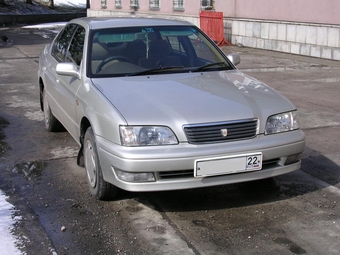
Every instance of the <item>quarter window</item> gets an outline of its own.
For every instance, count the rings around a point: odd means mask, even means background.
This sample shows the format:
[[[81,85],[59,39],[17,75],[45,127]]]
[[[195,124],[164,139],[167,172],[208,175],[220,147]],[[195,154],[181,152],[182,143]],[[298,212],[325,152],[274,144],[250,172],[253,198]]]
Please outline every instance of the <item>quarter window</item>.
[[[62,62],[65,60],[66,53],[71,39],[77,26],[76,24],[68,24],[63,30],[56,39],[52,47],[52,55],[57,61]]]
[[[66,55],[66,62],[73,62],[79,66],[80,66],[81,61],[83,56],[83,52],[85,36],[85,30],[83,27],[79,26],[72,40]]]

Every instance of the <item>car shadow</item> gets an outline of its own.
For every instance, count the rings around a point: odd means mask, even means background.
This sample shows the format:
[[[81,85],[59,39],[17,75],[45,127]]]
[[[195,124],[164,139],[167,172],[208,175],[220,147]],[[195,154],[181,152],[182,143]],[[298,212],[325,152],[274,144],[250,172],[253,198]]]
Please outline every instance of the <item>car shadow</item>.
[[[263,204],[276,202],[307,194],[324,188],[328,186],[334,186],[340,184],[340,168],[337,164],[321,154],[309,148],[306,148],[303,156],[301,170],[275,177],[261,180],[205,188],[171,191],[134,193],[122,191],[117,200],[130,199],[135,199],[146,206],[161,212],[179,212],[209,210],[216,210]]]

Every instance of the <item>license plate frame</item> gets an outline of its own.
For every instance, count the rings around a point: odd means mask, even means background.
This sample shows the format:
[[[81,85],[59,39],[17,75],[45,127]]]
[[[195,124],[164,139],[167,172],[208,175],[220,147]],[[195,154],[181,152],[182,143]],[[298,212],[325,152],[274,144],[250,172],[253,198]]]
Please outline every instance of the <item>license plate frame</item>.
[[[246,172],[257,171],[262,169],[262,164],[263,154],[260,152],[254,152],[256,153],[234,155],[232,156],[219,157],[203,159],[199,159],[195,160],[194,171],[194,177],[199,178],[211,176],[225,175]]]

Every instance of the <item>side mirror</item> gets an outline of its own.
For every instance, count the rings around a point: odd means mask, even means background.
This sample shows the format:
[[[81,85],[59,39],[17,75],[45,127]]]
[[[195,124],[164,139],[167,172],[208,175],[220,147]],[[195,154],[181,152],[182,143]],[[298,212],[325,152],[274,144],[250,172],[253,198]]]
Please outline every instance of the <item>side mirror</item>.
[[[228,58],[236,67],[239,63],[240,65],[241,59],[240,57],[239,54],[235,53],[231,53],[227,55]]]
[[[78,67],[77,68],[76,64],[69,62],[65,63],[61,63],[57,64],[56,69],[56,73],[60,75],[70,76],[75,77],[78,79],[80,79],[80,73]]]

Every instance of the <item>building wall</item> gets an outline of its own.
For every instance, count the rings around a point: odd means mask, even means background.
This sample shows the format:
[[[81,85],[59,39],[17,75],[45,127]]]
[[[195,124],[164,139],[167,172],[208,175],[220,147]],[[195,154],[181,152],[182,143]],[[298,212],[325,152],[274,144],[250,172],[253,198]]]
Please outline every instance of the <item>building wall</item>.
[[[340,17],[339,13],[340,7],[340,0],[263,0],[215,0],[215,7],[216,11],[222,11],[225,17],[254,19],[275,20],[295,22],[320,23],[327,24],[340,25]],[[187,0],[186,2],[191,2]]]
[[[336,60],[340,60],[340,16],[338,12],[340,9],[340,0],[322,0],[322,5],[320,0],[286,0],[282,1],[276,0],[214,0],[214,11],[223,12],[224,18],[224,24],[225,38],[233,44],[239,44],[244,46],[304,55]],[[119,9],[115,5],[115,0],[106,0],[106,8],[102,8],[101,0],[91,0],[91,7],[88,11],[88,16],[99,16],[106,15],[117,16],[134,14],[175,18],[179,18],[184,19],[198,26],[200,25],[199,14],[201,10],[201,0],[184,0],[184,10],[174,10],[172,0],[160,0],[160,9],[150,9],[148,0],[139,0],[139,9],[135,10],[130,7],[130,0],[122,0]]]
[[[160,0],[160,6],[159,10],[150,10],[149,4],[149,0],[139,0],[139,5],[138,12],[143,13],[147,12],[152,14],[159,15],[169,14],[172,15],[193,15],[197,16],[201,9],[200,0],[185,0],[185,6],[184,10],[176,11],[173,7],[173,0]],[[90,11],[96,10],[100,10],[128,12],[132,12],[134,10],[130,6],[130,0],[122,0],[121,8],[116,8],[115,4],[115,0],[106,0],[106,8],[102,9],[101,0],[91,0],[91,6]],[[217,0],[220,1],[222,0]]]
[[[340,60],[340,26],[318,24],[287,22],[282,22],[263,20],[239,19],[230,19],[226,18],[224,21],[224,29],[226,38],[233,44],[239,44],[244,46],[269,50],[322,58],[336,60]]]

